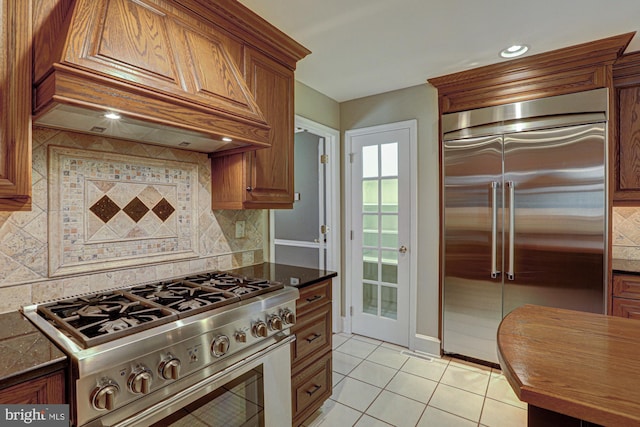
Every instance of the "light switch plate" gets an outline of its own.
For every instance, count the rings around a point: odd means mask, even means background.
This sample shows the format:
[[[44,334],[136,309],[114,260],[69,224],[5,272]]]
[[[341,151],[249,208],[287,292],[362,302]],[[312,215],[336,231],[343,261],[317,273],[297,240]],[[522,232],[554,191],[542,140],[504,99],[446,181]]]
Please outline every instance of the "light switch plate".
[[[235,237],[238,238],[244,238],[245,236],[245,221],[236,221],[235,226]]]

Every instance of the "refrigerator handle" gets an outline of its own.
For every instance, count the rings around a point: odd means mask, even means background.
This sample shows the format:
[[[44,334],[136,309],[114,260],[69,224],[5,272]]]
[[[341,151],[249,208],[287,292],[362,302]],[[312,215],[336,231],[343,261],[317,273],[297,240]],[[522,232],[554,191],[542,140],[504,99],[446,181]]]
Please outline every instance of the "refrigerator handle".
[[[500,273],[497,269],[497,220],[498,216],[497,197],[497,191],[499,184],[496,180],[491,183],[492,214],[491,219],[491,243],[492,241],[491,250],[491,278],[497,278]]]
[[[508,259],[508,268],[506,274],[508,280],[514,280],[515,250],[515,183],[512,181],[507,181],[506,186],[508,188],[509,198],[509,236]]]

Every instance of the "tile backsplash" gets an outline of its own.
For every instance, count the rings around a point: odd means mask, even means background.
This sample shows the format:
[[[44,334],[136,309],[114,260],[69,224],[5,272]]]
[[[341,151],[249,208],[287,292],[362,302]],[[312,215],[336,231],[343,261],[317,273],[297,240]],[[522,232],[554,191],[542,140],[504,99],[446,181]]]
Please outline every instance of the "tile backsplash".
[[[26,304],[111,288],[180,276],[205,270],[234,268],[264,261],[267,215],[263,210],[231,211],[211,211],[211,175],[209,159],[206,154],[45,128],[33,127],[33,209],[29,212],[0,212],[0,313],[14,310]],[[235,238],[235,221],[245,221],[245,237]]]
[[[613,258],[633,260],[640,260],[640,207],[614,207],[612,217],[612,226],[613,230],[612,237],[612,254]]]

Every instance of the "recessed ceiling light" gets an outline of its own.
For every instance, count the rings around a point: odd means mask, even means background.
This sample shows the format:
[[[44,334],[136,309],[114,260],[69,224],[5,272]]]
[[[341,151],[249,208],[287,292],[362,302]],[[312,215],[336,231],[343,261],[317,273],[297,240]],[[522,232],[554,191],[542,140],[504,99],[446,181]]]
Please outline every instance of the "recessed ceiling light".
[[[222,141],[227,142],[232,142],[233,140],[232,138],[228,137],[224,137],[223,136]]]
[[[520,56],[527,52],[530,48],[526,45],[513,45],[504,49],[499,53],[500,57],[505,58],[512,58]]]
[[[118,113],[114,112],[108,112],[104,114],[104,117],[109,119],[116,120],[120,119],[121,117]]]

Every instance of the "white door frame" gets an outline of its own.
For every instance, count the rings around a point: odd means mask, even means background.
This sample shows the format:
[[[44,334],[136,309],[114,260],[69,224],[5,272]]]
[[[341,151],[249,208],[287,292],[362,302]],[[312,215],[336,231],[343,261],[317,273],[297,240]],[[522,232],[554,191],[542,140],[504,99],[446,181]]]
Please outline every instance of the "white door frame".
[[[299,115],[295,115],[295,127],[302,129],[325,139],[326,152],[330,161],[325,165],[326,175],[326,192],[327,196],[325,204],[327,215],[327,239],[326,264],[328,270],[337,272],[338,276],[332,279],[332,316],[333,332],[342,332],[341,302],[342,298],[340,284],[342,279],[340,269],[341,250],[340,199],[341,192],[340,183],[340,165],[339,161],[340,155],[340,131],[318,123]],[[273,211],[269,210],[269,244],[270,262],[275,262],[275,247],[274,240],[275,232]]]
[[[417,342],[416,332],[417,328],[416,322],[417,304],[417,252],[418,248],[417,235],[417,148],[417,119],[404,121],[345,131],[344,156],[345,183],[344,187],[345,195],[345,275],[346,281],[344,330],[348,333],[352,332],[351,324],[352,318],[350,307],[352,307],[352,283],[350,283],[353,262],[352,257],[352,242],[350,237],[352,233],[352,208],[351,204],[352,194],[351,188],[352,182],[351,175],[352,141],[353,137],[369,134],[396,130],[408,128],[410,133],[410,183],[411,187],[410,204],[410,220],[411,234],[409,251],[410,259],[410,279],[409,284],[410,288],[409,337],[409,347],[415,350]]]

